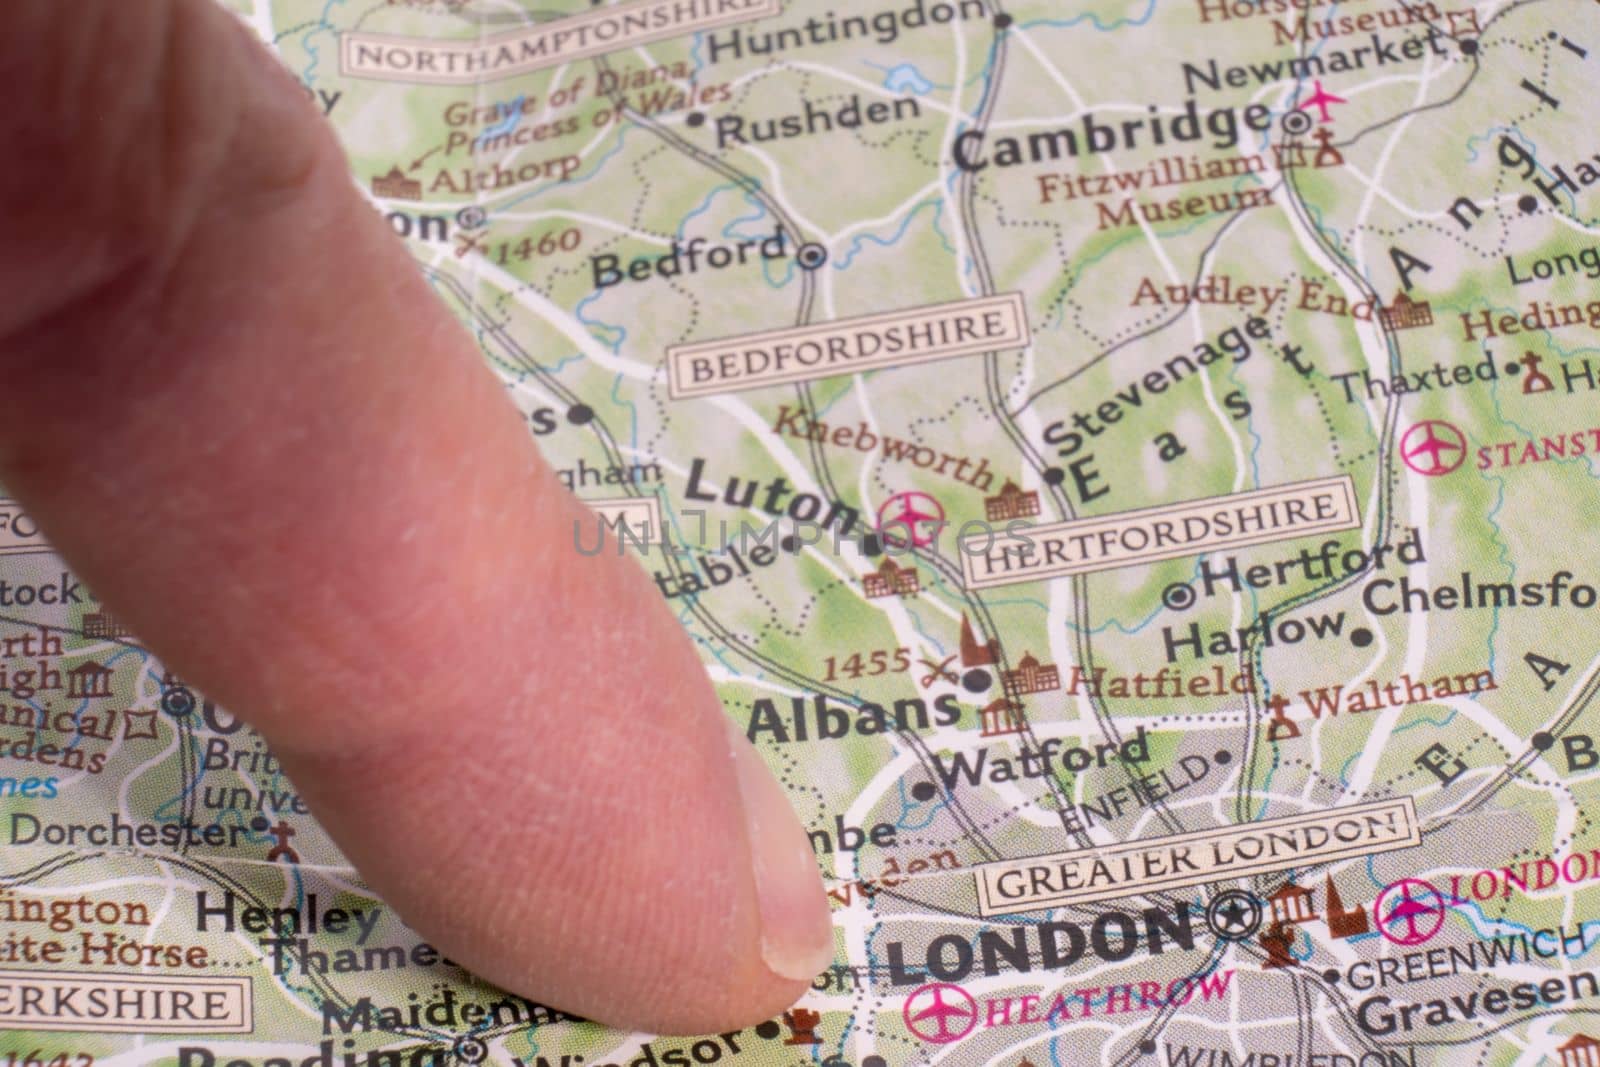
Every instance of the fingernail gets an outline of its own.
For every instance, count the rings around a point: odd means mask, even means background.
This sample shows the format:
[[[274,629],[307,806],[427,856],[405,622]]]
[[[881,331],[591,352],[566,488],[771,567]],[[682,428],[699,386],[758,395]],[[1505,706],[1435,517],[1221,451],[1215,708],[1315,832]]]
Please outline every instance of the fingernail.
[[[744,811],[753,864],[761,926],[761,952],[767,967],[782,978],[810,981],[833,961],[833,929],[820,874],[808,839],[783,790],[744,735],[731,721],[727,722],[733,759]]]

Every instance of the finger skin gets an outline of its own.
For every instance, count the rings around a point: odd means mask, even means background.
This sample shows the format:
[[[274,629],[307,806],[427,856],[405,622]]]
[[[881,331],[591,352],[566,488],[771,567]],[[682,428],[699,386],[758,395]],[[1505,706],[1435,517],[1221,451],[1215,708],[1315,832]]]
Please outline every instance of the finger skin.
[[[0,98],[34,103],[0,112],[5,144],[32,146],[0,171],[0,480],[26,504],[60,553],[163,659],[265,733],[320,820],[377,892],[449,956],[508,989],[610,1024],[671,1033],[723,1032],[773,1016],[807,987],[765,965],[752,863],[723,713],[687,638],[637,564],[573,551],[574,522],[588,515],[559,485],[498,383],[379,217],[354,195],[340,150],[289,77],[211,0],[96,0],[63,17],[54,0],[7,0],[0,12]],[[796,923],[827,924],[819,881],[790,891]],[[797,821],[779,832],[804,842]]]

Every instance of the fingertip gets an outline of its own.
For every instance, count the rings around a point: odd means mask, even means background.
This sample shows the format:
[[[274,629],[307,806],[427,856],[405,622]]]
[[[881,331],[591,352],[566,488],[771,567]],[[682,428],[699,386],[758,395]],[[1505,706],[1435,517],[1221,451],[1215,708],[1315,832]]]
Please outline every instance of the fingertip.
[[[819,871],[809,840],[780,784],[733,722],[727,721],[729,740],[741,800],[761,922],[760,950],[765,965],[779,981],[808,983],[833,959],[833,927]]]

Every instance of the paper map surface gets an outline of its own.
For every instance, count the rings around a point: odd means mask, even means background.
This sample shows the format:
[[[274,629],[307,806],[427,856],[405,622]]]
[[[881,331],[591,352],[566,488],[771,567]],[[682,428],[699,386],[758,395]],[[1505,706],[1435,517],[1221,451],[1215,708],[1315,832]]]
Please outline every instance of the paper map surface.
[[[1599,570],[1600,341],[1600,5],[1591,0],[833,0],[225,0],[277,54],[338,132],[356,182],[478,342],[548,458],[598,516],[573,549],[625,552],[646,569],[695,641],[726,708],[790,791],[829,887],[837,955],[794,1011],[747,1030],[690,1039],[616,1032],[495,990],[418,938],[350,870],[255,732],[164,667],[64,566],[15,504],[0,504],[0,1056],[3,1067],[444,1067],[685,1067],[689,1064],[1316,1067],[1600,1065]]]

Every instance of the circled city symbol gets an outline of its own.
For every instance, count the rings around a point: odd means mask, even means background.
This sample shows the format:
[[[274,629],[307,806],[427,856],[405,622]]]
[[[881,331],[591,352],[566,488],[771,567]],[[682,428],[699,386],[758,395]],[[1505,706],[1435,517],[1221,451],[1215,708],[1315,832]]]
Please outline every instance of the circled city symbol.
[[[1443,928],[1447,907],[1444,896],[1430,883],[1425,880],[1406,878],[1390,884],[1379,895],[1373,906],[1374,917],[1379,932],[1390,942],[1404,946],[1421,944],[1433,938]]]
[[[174,718],[182,718],[193,713],[196,705],[196,700],[191,690],[181,685],[175,685],[169,688],[164,689],[160,698],[160,709]]]
[[[903,1014],[908,1029],[923,1041],[942,1044],[956,1041],[967,1035],[977,1024],[978,1008],[974,1000],[962,987],[944,983],[930,983],[919,988],[910,994],[904,1003]]]
[[[1415,424],[1402,438],[1400,444],[1401,458],[1411,470],[1430,478],[1450,474],[1461,466],[1467,456],[1467,442],[1464,434],[1453,424],[1440,420],[1428,420]]]
[[[1243,890],[1229,889],[1217,894],[1206,909],[1206,923],[1214,935],[1220,939],[1231,941],[1244,941],[1252,937],[1260,927],[1263,915],[1262,903],[1253,895]]]
[[[945,522],[945,511],[936,498],[925,493],[910,491],[896,494],[884,502],[877,512],[877,529],[883,541],[901,548],[907,547],[907,537],[911,546],[922,548],[933,544]]]
[[[477,1038],[469,1036],[464,1036],[457,1041],[453,1051],[458,1059],[469,1065],[481,1064],[488,1054],[488,1049],[484,1042]]]

